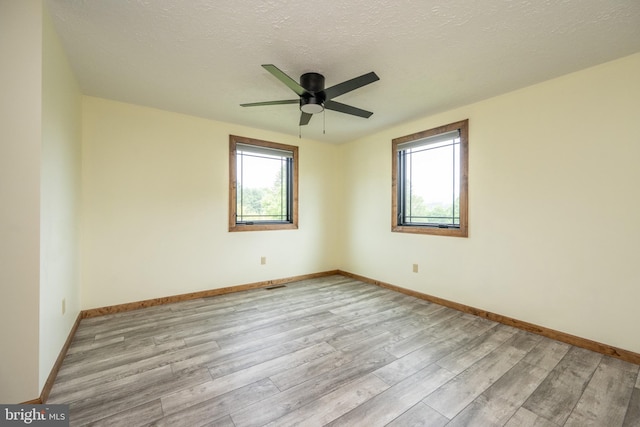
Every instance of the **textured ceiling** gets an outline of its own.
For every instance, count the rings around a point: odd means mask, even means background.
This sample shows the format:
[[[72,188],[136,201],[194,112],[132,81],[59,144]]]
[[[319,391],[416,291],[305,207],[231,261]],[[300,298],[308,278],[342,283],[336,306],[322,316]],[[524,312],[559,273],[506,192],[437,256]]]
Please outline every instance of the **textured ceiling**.
[[[368,120],[331,111],[314,116],[309,124],[301,129],[304,137],[335,143],[349,141],[390,126],[486,98],[640,51],[640,0],[489,0],[483,1],[461,0],[436,1],[418,0],[325,0],[321,1],[265,0],[47,0],[47,5],[84,94],[296,135],[300,113],[297,105],[242,108],[241,103],[297,98],[295,94],[260,66],[273,63],[297,81],[301,73],[313,71],[325,75],[327,87],[374,70],[381,80],[336,98],[340,102],[375,112]]]

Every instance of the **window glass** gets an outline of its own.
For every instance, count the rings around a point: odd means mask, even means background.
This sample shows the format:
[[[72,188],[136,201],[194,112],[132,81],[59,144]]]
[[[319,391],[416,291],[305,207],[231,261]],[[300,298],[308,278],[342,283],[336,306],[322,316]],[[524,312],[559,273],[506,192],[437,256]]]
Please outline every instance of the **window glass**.
[[[230,231],[237,231],[297,228],[297,147],[246,138],[230,136]]]
[[[400,138],[394,139],[393,144],[394,165],[393,170],[393,215],[392,230],[396,231],[457,236],[467,236],[467,159],[468,155],[467,120]]]

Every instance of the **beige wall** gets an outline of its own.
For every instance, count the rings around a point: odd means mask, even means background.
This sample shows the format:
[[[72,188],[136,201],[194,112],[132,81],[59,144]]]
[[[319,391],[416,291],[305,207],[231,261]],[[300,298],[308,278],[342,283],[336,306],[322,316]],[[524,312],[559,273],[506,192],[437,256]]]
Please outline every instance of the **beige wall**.
[[[638,54],[438,115],[396,127],[341,147],[344,164],[347,220],[345,228],[345,256],[339,265],[344,270],[623,348],[640,353],[638,302],[640,298],[640,273],[637,267],[640,236],[640,201],[638,197],[640,140],[637,132],[640,113],[640,54]],[[391,233],[391,139],[467,118],[470,122],[470,178],[469,239]],[[412,273],[412,263],[419,263],[419,273]]]
[[[43,27],[42,133],[40,245],[40,300],[39,387],[42,388],[80,310],[78,246],[79,241],[80,205],[81,94],[49,16],[45,12]],[[65,314],[62,313],[62,303],[65,299]]]
[[[333,226],[338,217],[335,194],[339,181],[334,171],[338,150],[336,146],[133,105],[86,97],[83,112],[82,196],[83,201],[82,250],[82,306],[89,308],[324,271],[335,268],[339,262],[336,252],[338,234]],[[300,171],[299,182],[299,230],[228,233],[228,147],[229,133],[299,146]],[[267,256],[267,265],[260,265],[261,256]]]
[[[11,404],[38,397],[39,283],[39,238],[41,127],[42,34],[41,30],[42,6],[40,2],[12,1],[0,1],[0,69],[0,295],[0,402]]]
[[[77,252],[79,219],[81,95],[51,22],[40,0],[0,2],[0,57],[7,66],[0,67],[0,85],[3,94],[0,107],[0,197],[2,204],[0,211],[0,340],[0,403],[17,403],[37,398],[80,310]],[[66,298],[66,315],[61,314],[61,301]]]

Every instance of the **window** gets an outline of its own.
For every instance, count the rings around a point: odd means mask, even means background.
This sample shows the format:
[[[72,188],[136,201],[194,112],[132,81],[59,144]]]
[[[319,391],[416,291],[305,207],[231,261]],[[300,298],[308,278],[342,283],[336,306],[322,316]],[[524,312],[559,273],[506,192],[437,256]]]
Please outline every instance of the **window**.
[[[298,222],[298,147],[230,135],[230,176],[229,231],[296,229]]]
[[[393,153],[392,180],[392,231],[464,237],[468,235],[468,120],[450,124],[392,140]]]

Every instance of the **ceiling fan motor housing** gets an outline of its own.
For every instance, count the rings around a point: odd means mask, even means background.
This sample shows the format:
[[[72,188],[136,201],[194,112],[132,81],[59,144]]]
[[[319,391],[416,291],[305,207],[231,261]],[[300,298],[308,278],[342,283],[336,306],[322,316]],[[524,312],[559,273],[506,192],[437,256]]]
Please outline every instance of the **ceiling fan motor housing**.
[[[307,92],[300,96],[300,109],[305,113],[311,114],[318,113],[324,110],[323,104],[326,98],[324,91],[324,76],[317,73],[311,72],[303,74],[300,78],[300,84]]]
[[[300,85],[306,90],[314,94],[324,90],[324,84],[325,80],[323,75],[318,73],[310,72],[301,75],[300,80]]]

